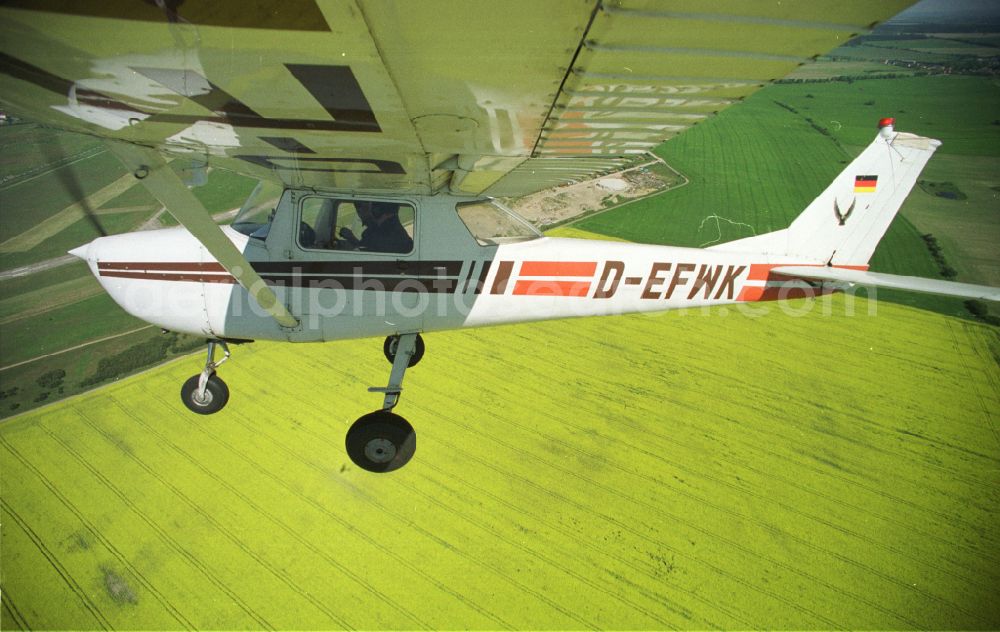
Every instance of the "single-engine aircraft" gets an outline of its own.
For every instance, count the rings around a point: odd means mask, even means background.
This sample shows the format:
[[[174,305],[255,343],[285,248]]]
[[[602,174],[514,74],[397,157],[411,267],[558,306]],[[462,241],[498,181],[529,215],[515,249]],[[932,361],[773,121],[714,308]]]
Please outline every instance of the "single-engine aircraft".
[[[380,336],[391,367],[381,409],[357,419],[346,436],[347,453],[358,466],[375,473],[396,470],[412,458],[416,445],[412,426],[395,412],[405,371],[424,355],[423,332],[545,319],[660,310],[825,294],[857,283],[998,300],[993,288],[868,272],[870,257],[939,141],[893,130],[893,119],[883,119],[871,144],[786,229],[701,249],[547,238],[496,200],[614,172],[634,154],[645,152],[904,8],[909,1],[696,2],[692,0],[566,0],[526,1],[232,0],[8,0],[0,5],[0,100],[9,111],[60,129],[98,136],[183,226],[100,238],[74,250],[123,309],[165,329],[207,338],[206,367],[182,386],[185,406],[199,414],[222,410],[230,394],[217,373],[231,343],[259,339],[308,342]],[[262,182],[229,226],[218,226],[187,186],[204,181],[208,168],[235,170]]]

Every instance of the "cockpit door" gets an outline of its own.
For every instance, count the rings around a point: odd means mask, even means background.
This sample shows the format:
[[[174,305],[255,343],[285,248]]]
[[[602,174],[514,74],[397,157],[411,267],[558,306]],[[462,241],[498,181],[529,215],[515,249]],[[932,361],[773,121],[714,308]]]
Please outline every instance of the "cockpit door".
[[[427,307],[427,278],[422,274],[416,237],[419,221],[417,204],[409,200],[366,199],[305,193],[295,204],[296,219],[288,264],[294,299],[299,302],[306,327],[322,329],[324,339],[381,335],[388,329],[396,333],[422,330],[424,311]]]

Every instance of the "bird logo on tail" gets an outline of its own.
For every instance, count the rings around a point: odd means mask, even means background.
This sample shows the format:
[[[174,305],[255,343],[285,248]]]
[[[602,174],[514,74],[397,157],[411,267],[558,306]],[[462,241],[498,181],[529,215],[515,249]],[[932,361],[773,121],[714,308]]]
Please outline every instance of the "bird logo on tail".
[[[855,197],[850,206],[846,212],[842,213],[839,207],[836,197],[834,200],[834,211],[837,218],[840,226],[845,225],[847,220],[852,213],[855,207],[856,203],[856,199]]]

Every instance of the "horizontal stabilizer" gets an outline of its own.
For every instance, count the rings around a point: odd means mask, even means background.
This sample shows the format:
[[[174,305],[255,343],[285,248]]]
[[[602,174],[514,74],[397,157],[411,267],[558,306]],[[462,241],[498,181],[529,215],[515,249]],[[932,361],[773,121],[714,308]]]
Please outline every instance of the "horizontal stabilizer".
[[[930,279],[920,277],[904,276],[822,266],[779,266],[772,269],[772,273],[792,277],[813,280],[837,282],[951,296],[996,301],[1000,301],[1000,288]]]

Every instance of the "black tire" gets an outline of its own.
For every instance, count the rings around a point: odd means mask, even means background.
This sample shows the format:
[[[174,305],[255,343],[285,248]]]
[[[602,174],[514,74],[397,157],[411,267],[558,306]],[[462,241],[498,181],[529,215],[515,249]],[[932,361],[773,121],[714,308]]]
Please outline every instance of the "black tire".
[[[197,391],[201,374],[190,377],[183,385],[181,391],[181,399],[188,409],[199,414],[212,414],[219,411],[227,404],[229,397],[229,389],[223,380],[214,374],[210,376],[207,382],[204,401],[198,401],[197,396]]]
[[[416,448],[416,435],[412,427],[404,418],[389,411],[380,410],[364,415],[355,422],[348,431],[345,442],[348,455],[357,466],[370,472],[383,473],[396,470],[407,464],[414,455]]]
[[[394,361],[399,341],[399,336],[388,336],[385,340],[383,347],[383,351],[386,358],[391,365]],[[407,367],[413,367],[422,359],[425,349],[425,344],[420,334],[417,334],[415,345],[414,353]]]

